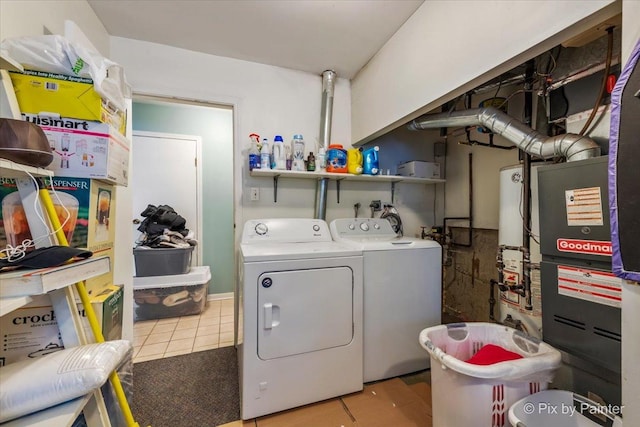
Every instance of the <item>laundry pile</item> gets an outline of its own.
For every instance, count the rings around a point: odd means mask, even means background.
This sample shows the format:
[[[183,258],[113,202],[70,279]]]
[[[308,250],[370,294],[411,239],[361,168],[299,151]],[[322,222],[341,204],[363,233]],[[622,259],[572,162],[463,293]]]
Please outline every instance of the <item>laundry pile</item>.
[[[197,245],[193,232],[185,228],[186,220],[181,216],[169,205],[149,205],[140,215],[145,218],[137,229],[143,233],[137,243],[138,245],[153,248],[185,248]]]

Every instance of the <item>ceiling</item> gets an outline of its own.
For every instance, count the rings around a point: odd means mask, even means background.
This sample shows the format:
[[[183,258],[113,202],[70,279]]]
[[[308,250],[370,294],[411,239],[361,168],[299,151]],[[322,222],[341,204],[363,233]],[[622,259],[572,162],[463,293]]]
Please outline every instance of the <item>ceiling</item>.
[[[361,69],[422,4],[423,0],[182,0],[87,0],[110,35],[168,45],[194,51],[283,67],[318,74],[328,69],[334,70],[338,77],[350,79]]]

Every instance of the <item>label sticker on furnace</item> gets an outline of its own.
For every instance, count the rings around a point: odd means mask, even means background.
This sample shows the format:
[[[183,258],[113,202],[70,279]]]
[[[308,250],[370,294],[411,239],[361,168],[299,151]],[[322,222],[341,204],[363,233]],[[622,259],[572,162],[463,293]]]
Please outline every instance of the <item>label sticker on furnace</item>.
[[[565,191],[565,197],[568,226],[604,226],[602,203],[601,191],[600,187],[591,187]]]

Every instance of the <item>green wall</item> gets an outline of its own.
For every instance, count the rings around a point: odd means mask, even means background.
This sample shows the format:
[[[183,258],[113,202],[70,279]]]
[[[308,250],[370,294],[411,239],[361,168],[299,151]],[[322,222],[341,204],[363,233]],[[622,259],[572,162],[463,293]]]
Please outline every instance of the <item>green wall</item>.
[[[209,107],[185,104],[141,100],[133,102],[133,131],[141,131],[198,136],[202,138],[202,190],[203,194],[202,207],[203,239],[202,243],[203,259],[202,265],[210,265],[212,277],[209,287],[209,294],[233,292],[235,274],[234,241],[233,166],[233,112],[231,108],[223,107]]]

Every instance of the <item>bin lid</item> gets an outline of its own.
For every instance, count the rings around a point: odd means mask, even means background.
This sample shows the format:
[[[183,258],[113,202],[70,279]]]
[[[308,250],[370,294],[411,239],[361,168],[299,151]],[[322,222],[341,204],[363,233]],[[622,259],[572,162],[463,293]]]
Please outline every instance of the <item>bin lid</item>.
[[[175,275],[159,276],[133,277],[133,289],[143,289],[169,287],[183,285],[187,286],[192,285],[197,285],[206,283],[210,280],[211,275],[209,266],[193,266],[188,273]]]
[[[602,421],[596,422],[589,418],[597,419],[593,415],[598,415],[612,421],[612,427],[622,427],[621,411],[622,407],[613,405],[602,406],[585,397],[569,391],[559,390],[545,390],[540,392],[524,397],[511,406],[508,413],[509,421],[512,426],[525,427],[599,427],[603,425]]]

